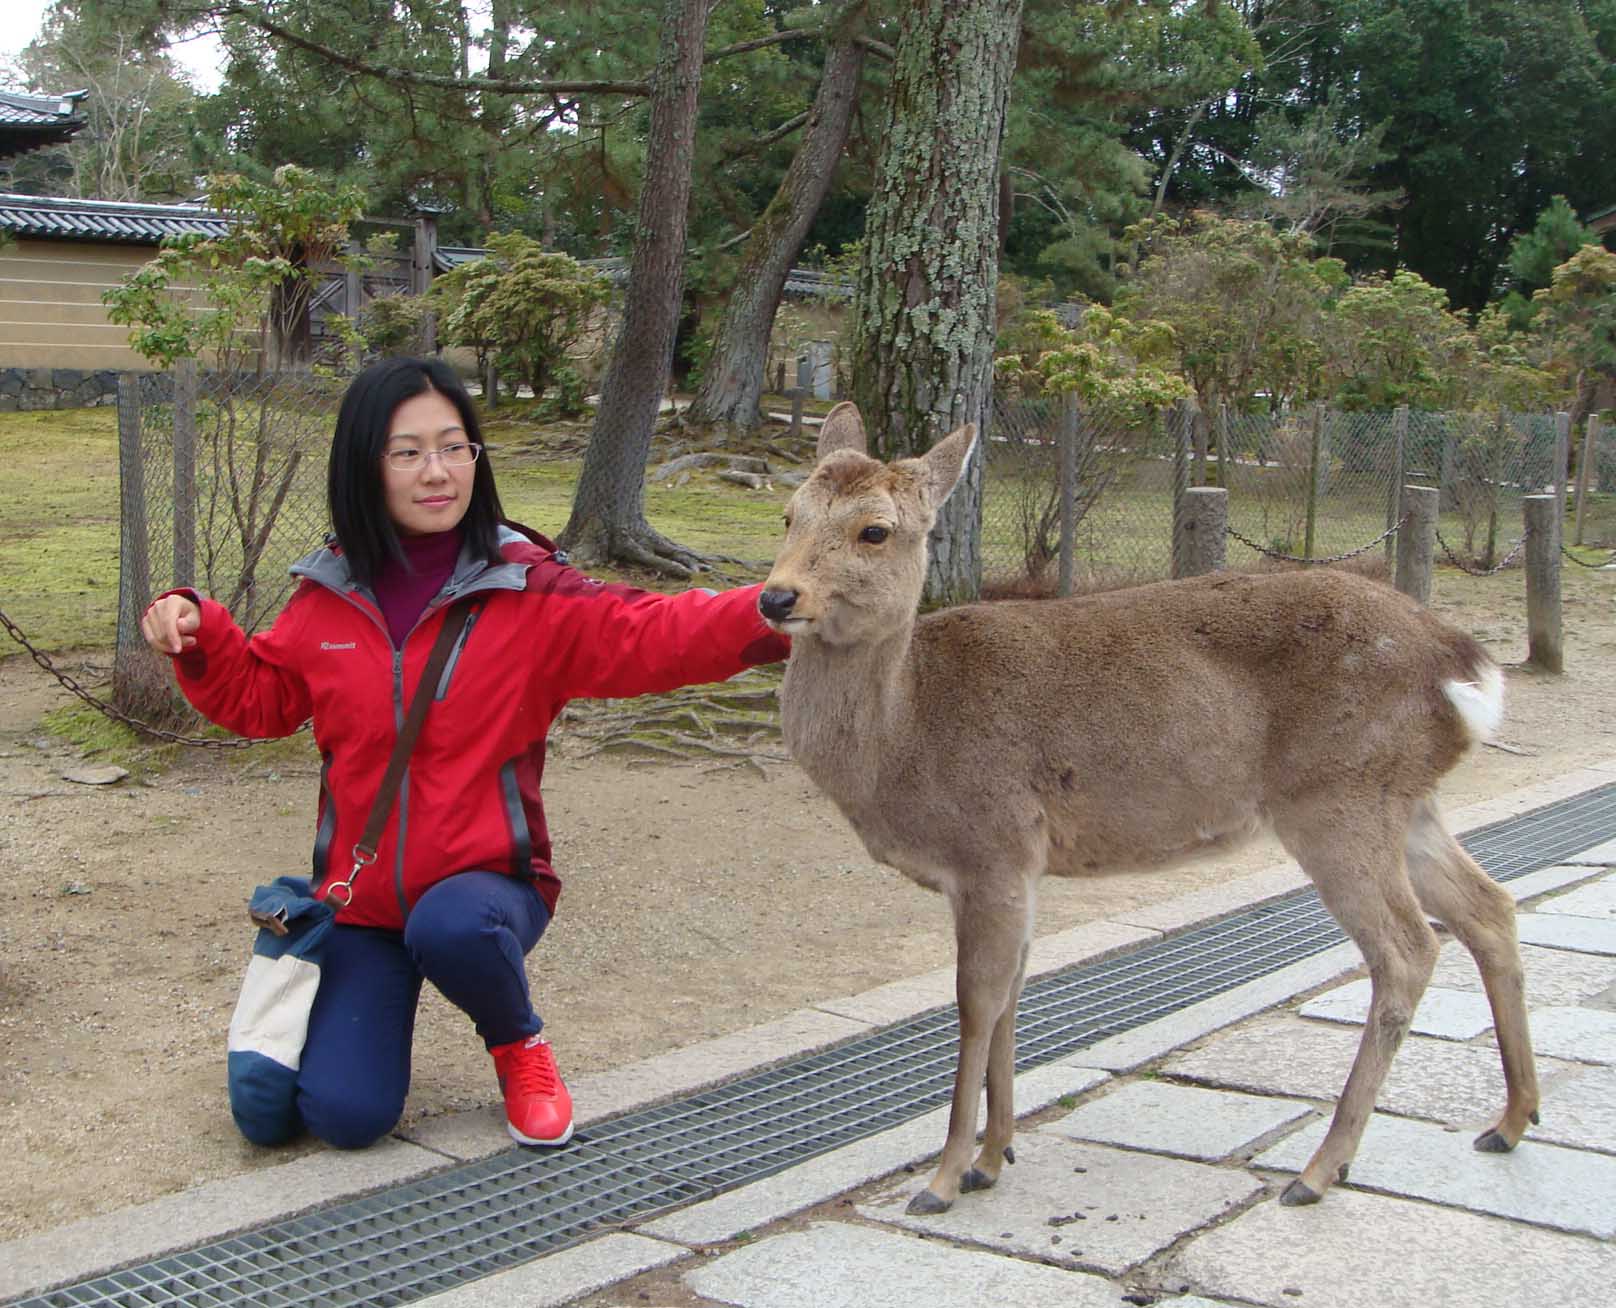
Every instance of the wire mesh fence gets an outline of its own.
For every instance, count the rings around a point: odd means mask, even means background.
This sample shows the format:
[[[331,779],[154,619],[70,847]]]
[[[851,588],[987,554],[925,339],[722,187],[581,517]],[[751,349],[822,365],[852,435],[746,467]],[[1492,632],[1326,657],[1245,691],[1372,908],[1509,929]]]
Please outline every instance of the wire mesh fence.
[[[1456,554],[1485,568],[1504,557],[1520,534],[1523,495],[1566,490],[1570,440],[1563,417],[1552,414],[1344,411],[1319,405],[1268,414],[1202,413],[1190,406],[1126,416],[1088,409],[1062,396],[996,394],[987,455],[982,533],[985,586],[990,593],[1059,593],[1173,576],[1174,525],[1185,488],[1209,484],[1229,490],[1229,529],[1266,553],[1320,560],[1353,552],[1385,535],[1384,558],[1392,559],[1403,484],[1441,487],[1439,529]],[[1616,474],[1616,436],[1598,433],[1589,460],[1590,543],[1616,533],[1616,514],[1596,491]],[[1232,565],[1259,561],[1248,548],[1229,554]]]
[[[1520,535],[1522,495],[1582,490],[1581,536],[1591,545],[1616,541],[1616,432],[1594,423],[1576,452],[1587,475],[1569,486],[1571,444],[1563,415],[1355,412],[1313,406],[1270,414],[1203,413],[1190,406],[1126,413],[1086,407],[1067,397],[1006,391],[996,395],[986,450],[981,543],[987,594],[1047,594],[1105,588],[1175,576],[1175,523],[1189,487],[1211,485],[1228,489],[1229,564],[1248,567],[1267,553],[1318,560],[1357,551],[1368,541],[1392,559],[1396,526],[1404,483],[1441,487],[1438,533],[1455,556],[1484,569],[1508,558]],[[224,602],[249,633],[270,621],[291,592],[290,563],[320,545],[327,530],[325,457],[346,377],[335,370],[273,374],[202,373],[183,365],[168,373],[123,378],[119,399],[121,510],[118,629],[114,676],[119,708],[156,719],[182,719],[166,669],[146,654],[137,624],[149,598],[172,586],[192,585]]]
[[[176,716],[170,672],[147,654],[138,627],[149,598],[175,586],[192,586],[224,603],[249,633],[268,623],[291,593],[290,564],[320,545],[327,531],[326,465],[332,425],[346,379],[313,372],[266,374],[203,373],[183,364],[168,373],[124,376],[119,391],[120,525],[119,607],[114,679],[119,709],[160,719]]]

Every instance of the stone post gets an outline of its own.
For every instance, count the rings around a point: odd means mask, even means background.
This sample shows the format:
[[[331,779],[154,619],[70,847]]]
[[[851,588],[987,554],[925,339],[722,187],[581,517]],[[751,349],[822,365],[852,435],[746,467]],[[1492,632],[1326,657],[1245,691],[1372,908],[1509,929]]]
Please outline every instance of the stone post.
[[[1195,487],[1185,490],[1183,511],[1178,522],[1181,539],[1175,543],[1174,558],[1180,561],[1179,576],[1188,577],[1202,575],[1220,570],[1225,566],[1228,505],[1228,490],[1222,487]]]
[[[1558,495],[1535,495],[1523,497],[1526,538],[1525,557],[1528,642],[1527,663],[1543,671],[1557,674],[1563,671],[1563,636],[1560,577],[1560,552],[1563,499]]]
[[[1407,485],[1403,487],[1402,510],[1406,520],[1397,535],[1395,583],[1397,589],[1425,604],[1429,602],[1434,560],[1436,526],[1440,489]]]

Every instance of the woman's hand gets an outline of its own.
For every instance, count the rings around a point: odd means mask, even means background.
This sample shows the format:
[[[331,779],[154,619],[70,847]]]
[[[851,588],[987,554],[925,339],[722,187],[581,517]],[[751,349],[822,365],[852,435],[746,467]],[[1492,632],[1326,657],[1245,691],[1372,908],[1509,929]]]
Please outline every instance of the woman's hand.
[[[142,633],[152,649],[160,654],[177,655],[195,646],[197,642],[195,634],[201,623],[201,612],[196,603],[182,595],[167,595],[153,602],[146,611],[141,622]]]

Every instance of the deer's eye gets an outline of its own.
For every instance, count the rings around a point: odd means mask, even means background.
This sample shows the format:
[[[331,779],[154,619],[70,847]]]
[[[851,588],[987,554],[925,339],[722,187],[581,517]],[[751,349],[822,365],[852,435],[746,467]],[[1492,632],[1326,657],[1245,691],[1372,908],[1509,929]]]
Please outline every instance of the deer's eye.
[[[858,538],[862,542],[872,544],[881,544],[891,535],[887,528],[877,525],[872,525],[864,528],[860,533]]]

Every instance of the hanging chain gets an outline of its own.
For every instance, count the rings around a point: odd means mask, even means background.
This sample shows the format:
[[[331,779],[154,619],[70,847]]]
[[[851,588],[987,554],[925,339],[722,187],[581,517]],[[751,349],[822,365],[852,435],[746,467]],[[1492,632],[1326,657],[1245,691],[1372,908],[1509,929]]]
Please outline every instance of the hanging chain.
[[[29,653],[37,664],[74,695],[107,717],[120,722],[140,733],[178,744],[220,749],[241,749],[260,743],[254,739],[200,737],[184,735],[143,722],[124,713],[85,690],[68,674],[55,667],[49,657],[30,643],[18,627],[4,612],[0,610],[0,620],[9,635]]]
[[[1589,563],[1575,556],[1562,544],[1559,549],[1563,555],[1579,566],[1594,570],[1599,570],[1609,568],[1616,564],[1616,551],[1613,551],[1610,557],[1602,563]]]
[[[1438,531],[1436,535],[1436,539],[1451,562],[1462,571],[1472,576],[1483,577],[1495,575],[1511,565],[1522,549],[1530,532],[1524,533],[1500,562],[1491,568],[1485,570],[1473,568],[1462,562]]]
[[[1400,530],[1408,519],[1407,514],[1375,538],[1359,548],[1337,555],[1325,557],[1306,557],[1283,553],[1266,548],[1230,527],[1226,527],[1226,533],[1238,541],[1261,554],[1274,559],[1304,564],[1317,564],[1322,565],[1342,562],[1351,559],[1369,551]]]

